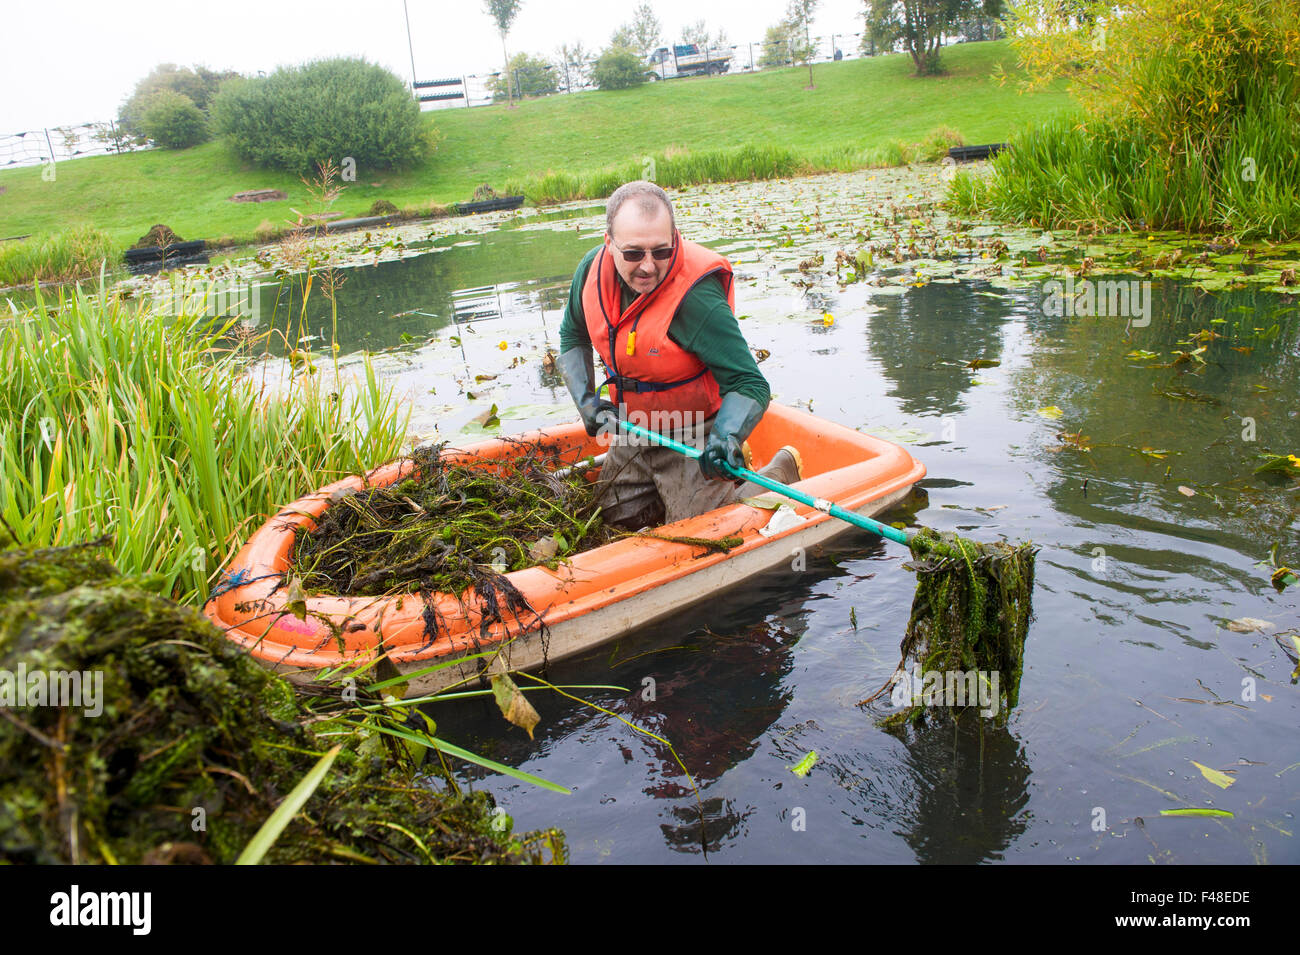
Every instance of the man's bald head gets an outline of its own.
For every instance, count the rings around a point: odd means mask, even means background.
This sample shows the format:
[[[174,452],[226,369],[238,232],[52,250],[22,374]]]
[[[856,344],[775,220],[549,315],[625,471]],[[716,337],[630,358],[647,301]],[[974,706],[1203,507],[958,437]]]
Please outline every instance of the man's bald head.
[[[667,209],[672,229],[675,230],[675,218],[671,201],[663,189],[651,182],[644,180],[638,180],[621,185],[607,200],[606,233],[613,236],[613,224],[619,211],[629,200],[635,203],[645,217],[655,217],[660,209]]]

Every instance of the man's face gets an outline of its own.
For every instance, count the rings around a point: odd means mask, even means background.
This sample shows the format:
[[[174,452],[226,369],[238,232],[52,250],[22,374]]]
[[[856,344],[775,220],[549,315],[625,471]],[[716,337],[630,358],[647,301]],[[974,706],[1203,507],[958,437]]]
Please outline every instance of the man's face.
[[[646,294],[658,286],[667,275],[672,259],[656,260],[650,250],[671,248],[673,241],[673,228],[668,210],[660,203],[656,203],[654,212],[648,215],[634,199],[625,203],[619,210],[613,221],[611,234],[613,259],[618,273],[626,284],[639,295]],[[644,250],[646,254],[637,262],[627,262],[620,250]]]

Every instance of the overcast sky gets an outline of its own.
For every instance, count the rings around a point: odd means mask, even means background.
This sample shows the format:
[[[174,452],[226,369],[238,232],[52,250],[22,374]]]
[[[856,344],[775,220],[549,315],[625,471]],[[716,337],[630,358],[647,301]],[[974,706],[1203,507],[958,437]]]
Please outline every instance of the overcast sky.
[[[161,62],[252,72],[329,56],[359,55],[385,66],[409,81],[410,61],[402,0],[219,0],[193,3],[152,0],[40,0],[24,3],[7,0],[0,21],[6,35],[0,63],[0,134],[112,118],[137,81]],[[499,69],[501,58],[499,37],[480,0],[407,0],[417,74],[423,80]],[[550,56],[559,44],[580,40],[591,50],[603,47],[614,29],[629,18],[636,3],[578,2],[574,0],[524,0],[509,38],[510,50]],[[705,18],[713,32],[722,27],[731,43],[761,40],[766,28],[782,18],[788,0],[650,0],[669,40],[677,38],[683,26]],[[817,34],[861,32],[863,0],[821,0],[814,26]],[[846,50],[857,44],[840,42]]]

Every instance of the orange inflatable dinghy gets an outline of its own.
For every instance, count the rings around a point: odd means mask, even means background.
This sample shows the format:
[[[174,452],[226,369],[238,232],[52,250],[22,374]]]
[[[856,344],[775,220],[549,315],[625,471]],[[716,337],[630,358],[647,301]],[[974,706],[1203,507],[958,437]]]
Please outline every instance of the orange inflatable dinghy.
[[[468,593],[464,604],[451,594],[434,595],[438,634],[431,640],[426,629],[426,604],[418,595],[383,597],[309,597],[304,620],[289,612],[286,588],[297,524],[311,527],[338,491],[363,487],[356,475],[323,488],[281,510],[248,540],[204,608],[211,620],[264,664],[295,680],[308,683],[318,670],[369,663],[382,651],[401,674],[410,676],[407,695],[429,693],[494,672],[526,670],[584,652],[639,626],[670,615],[791,558],[793,549],[817,545],[850,526],[817,510],[782,498],[804,520],[770,536],[761,535],[775,511],[738,503],[660,528],[665,536],[708,538],[739,536],[744,542],[727,553],[701,553],[701,547],[642,537],[625,538],[579,554],[553,571],[541,565],[508,574],[535,613],[487,619]],[[748,440],[757,461],[767,461],[782,445],[796,445],[806,465],[798,489],[872,517],[901,500],[926,471],[904,448],[794,409],[772,405]],[[564,461],[577,462],[606,450],[576,422],[443,452],[450,460],[488,462],[510,454],[515,441],[539,441],[560,451]],[[381,466],[366,477],[371,485],[390,485],[408,476],[412,463],[406,459]],[[439,667],[473,653],[476,659]]]

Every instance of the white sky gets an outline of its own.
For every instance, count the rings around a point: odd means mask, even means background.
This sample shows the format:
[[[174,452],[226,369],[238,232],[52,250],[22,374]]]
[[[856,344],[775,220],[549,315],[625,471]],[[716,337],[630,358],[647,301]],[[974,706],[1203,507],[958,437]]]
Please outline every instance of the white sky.
[[[39,0],[23,3],[7,0],[0,22],[5,36],[0,63],[0,134],[110,119],[139,79],[161,62],[253,72],[330,56],[359,55],[385,66],[409,81],[410,63],[402,0],[118,0]],[[492,71],[501,65],[500,42],[494,25],[480,0],[407,0],[417,71],[421,80]],[[567,0],[525,0],[509,36],[510,54],[521,51],[550,56],[560,43],[581,40],[588,49],[600,50],[616,27],[630,19],[637,0],[616,3]],[[712,33],[722,26],[731,44],[761,40],[767,27],[782,19],[788,0],[650,0],[669,41],[677,39],[683,26],[705,18]],[[863,0],[820,0],[815,34],[862,32]],[[838,42],[848,52],[856,43]]]

